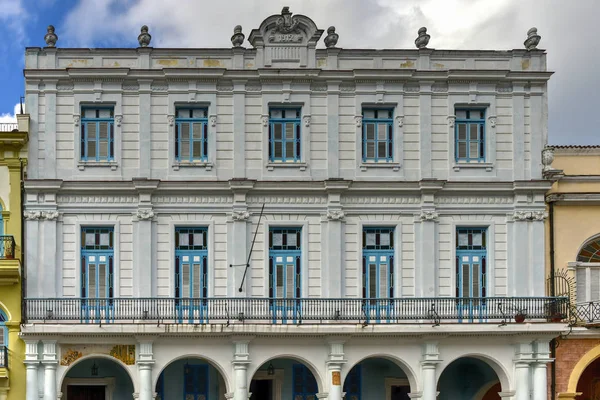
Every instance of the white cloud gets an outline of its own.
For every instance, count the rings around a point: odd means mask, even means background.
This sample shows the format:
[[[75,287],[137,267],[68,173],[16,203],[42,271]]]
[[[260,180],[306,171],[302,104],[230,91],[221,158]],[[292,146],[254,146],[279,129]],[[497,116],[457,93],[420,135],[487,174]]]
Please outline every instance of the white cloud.
[[[27,16],[27,12],[23,4],[22,0],[0,0],[0,21],[5,28],[4,30],[10,37],[13,46],[20,46],[24,45],[25,37],[25,26],[24,22]],[[7,42],[6,36],[2,41]]]
[[[13,114],[8,113],[0,114],[0,123],[16,123],[17,121],[16,115],[20,113],[20,103],[17,103],[14,107]]]
[[[580,0],[569,2],[562,0],[547,0],[543,2],[515,0],[230,0],[223,1],[191,0],[166,1],[162,0],[80,0],[76,7],[70,10],[58,32],[63,47],[122,46],[137,47],[137,37],[141,25],[149,25],[153,47],[231,47],[230,40],[234,25],[241,24],[246,37],[269,15],[279,13],[283,5],[288,5],[293,13],[305,15],[313,19],[321,30],[333,25],[340,36],[338,46],[348,48],[413,48],[418,28],[426,26],[431,37],[429,47],[440,49],[522,49],[527,30],[534,25],[543,38],[540,47],[548,50],[548,69],[557,72],[549,82],[549,121],[550,141],[557,144],[574,143],[600,143],[600,137],[590,127],[600,126],[600,97],[595,96],[596,66],[600,64],[600,42],[594,39],[600,36],[600,25],[595,20],[600,11],[600,3],[596,0]],[[0,5],[7,4],[13,0],[0,0]]]

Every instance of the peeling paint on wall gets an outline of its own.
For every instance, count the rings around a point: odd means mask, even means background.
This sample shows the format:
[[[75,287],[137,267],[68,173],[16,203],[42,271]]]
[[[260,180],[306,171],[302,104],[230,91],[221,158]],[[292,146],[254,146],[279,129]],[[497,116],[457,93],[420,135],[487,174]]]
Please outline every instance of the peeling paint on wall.
[[[445,68],[445,65],[440,63],[433,63],[433,68],[437,69],[441,69]]]
[[[210,59],[207,59],[203,60],[203,66],[208,67],[225,67],[222,61],[220,60]]]
[[[400,68],[413,68],[415,64],[414,63],[412,60],[406,60],[406,61],[400,64]]]
[[[522,65],[522,69],[525,70],[529,69],[530,65],[530,60],[528,59],[523,59],[521,65]]]
[[[179,60],[175,59],[159,59],[161,60],[157,60],[157,64],[164,66],[177,66],[179,62]]]
[[[317,59],[317,67],[320,67],[327,66],[327,59],[323,58],[319,59]]]

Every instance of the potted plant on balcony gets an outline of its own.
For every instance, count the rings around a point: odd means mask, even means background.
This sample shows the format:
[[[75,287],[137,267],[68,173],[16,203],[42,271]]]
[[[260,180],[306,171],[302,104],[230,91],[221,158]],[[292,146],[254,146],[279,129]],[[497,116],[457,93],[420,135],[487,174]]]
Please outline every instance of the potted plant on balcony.
[[[518,310],[515,315],[515,322],[518,323],[523,323],[525,320],[526,315],[525,310]]]

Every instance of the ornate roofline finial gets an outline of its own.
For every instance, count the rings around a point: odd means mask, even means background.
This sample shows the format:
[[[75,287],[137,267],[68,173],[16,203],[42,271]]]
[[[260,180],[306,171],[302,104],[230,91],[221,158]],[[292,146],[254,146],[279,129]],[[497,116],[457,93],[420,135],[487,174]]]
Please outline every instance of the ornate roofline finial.
[[[144,25],[141,28],[141,32],[138,36],[138,40],[140,47],[148,47],[151,41],[152,36],[148,33],[150,31],[149,30],[148,26]]]
[[[231,38],[231,41],[233,45],[233,47],[241,47],[244,41],[245,37],[245,36],[242,32],[242,26],[237,24],[234,28],[234,33]]]
[[[53,25],[49,25],[47,29],[47,33],[44,37],[44,39],[47,45],[47,47],[55,47],[58,37],[55,33],[55,28]]]
[[[426,33],[428,32],[426,27],[421,27],[418,31],[418,36],[415,40],[415,44],[418,49],[426,49],[430,39],[430,35]]]
[[[327,35],[324,40],[324,42],[327,48],[334,48],[338,42],[339,36],[335,31],[335,27],[334,26],[330,26],[327,30]]]
[[[537,34],[537,28],[533,27],[528,30],[527,35],[528,36],[524,43],[525,48],[529,51],[536,49],[541,39],[541,36]]]

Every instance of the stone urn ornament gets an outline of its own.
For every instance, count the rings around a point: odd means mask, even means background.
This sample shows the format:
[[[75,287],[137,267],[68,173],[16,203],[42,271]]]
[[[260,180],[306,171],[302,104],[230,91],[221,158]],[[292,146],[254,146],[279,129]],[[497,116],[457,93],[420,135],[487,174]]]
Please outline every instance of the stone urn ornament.
[[[552,169],[551,165],[554,160],[554,147],[551,146],[547,146],[543,149],[542,153],[542,157],[543,171],[548,171]]]
[[[324,40],[324,42],[327,48],[334,48],[338,42],[339,36],[335,31],[335,27],[334,26],[330,26],[327,30],[327,35]]]
[[[537,28],[533,27],[528,30],[527,34],[527,38],[524,42],[524,45],[527,50],[528,51],[535,50],[541,39],[541,36],[537,34]]]
[[[428,32],[426,27],[421,27],[418,31],[418,36],[415,41],[415,44],[418,49],[426,49],[430,39],[430,35],[426,33]]]
[[[141,28],[141,32],[138,36],[138,40],[140,47],[148,47],[151,41],[151,35],[147,32],[149,32],[149,30],[148,26],[144,25]]]
[[[47,29],[47,33],[44,37],[44,39],[47,45],[47,47],[55,47],[58,37],[55,33],[55,29],[53,25],[49,25]]]
[[[241,47],[244,41],[245,37],[245,36],[242,32],[242,25],[238,25],[234,27],[234,34],[232,35],[231,40],[233,47]]]

